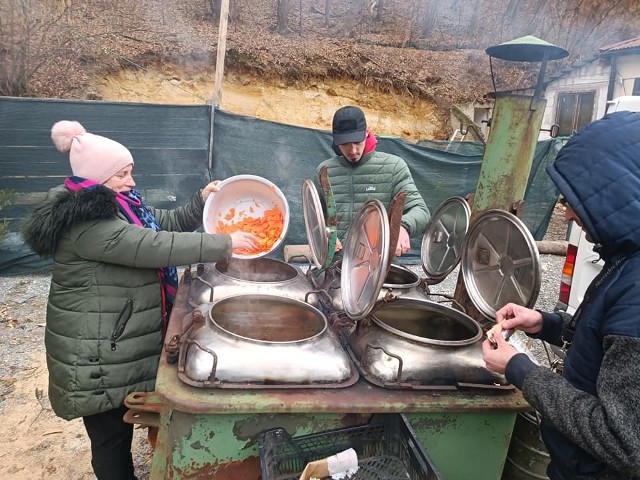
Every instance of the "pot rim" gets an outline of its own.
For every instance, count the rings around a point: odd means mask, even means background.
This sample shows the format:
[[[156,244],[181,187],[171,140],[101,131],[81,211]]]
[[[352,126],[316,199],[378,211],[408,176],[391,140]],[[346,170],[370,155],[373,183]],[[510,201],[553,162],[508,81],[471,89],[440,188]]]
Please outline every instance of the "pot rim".
[[[291,278],[280,280],[264,281],[252,280],[238,277],[222,271],[218,267],[218,263],[225,263],[223,262],[215,262],[213,269],[216,273],[225,278],[236,281],[258,284],[271,285],[290,283],[299,279],[301,275],[299,270],[294,266],[280,260],[269,258],[261,258],[258,260],[262,262],[267,261],[283,265],[289,268],[295,275]],[[255,260],[239,259],[233,259],[245,262],[249,261],[253,262]]]
[[[415,277],[417,279],[411,283],[383,283],[383,288],[394,288],[401,289],[412,288],[420,285],[421,280],[419,276],[415,273],[409,269],[403,266],[395,264],[390,264],[389,268],[389,272],[392,270],[396,270],[400,271],[404,273],[408,273],[411,277]]]
[[[393,327],[377,317],[374,312],[371,316],[372,321],[378,326],[392,334],[421,344],[432,345],[447,347],[460,347],[474,344],[482,338],[483,333],[482,328],[478,322],[463,312],[436,302],[429,300],[406,298],[398,298],[391,304],[402,303],[416,304],[424,306],[429,305],[434,310],[461,319],[474,326],[477,331],[475,335],[463,340],[443,340],[431,339],[411,334]]]
[[[294,298],[284,297],[278,295],[266,294],[241,293],[239,294],[231,295],[211,304],[207,309],[207,320],[210,326],[234,338],[259,344],[266,344],[287,345],[306,342],[310,341],[325,335],[328,330],[328,324],[327,317],[318,309],[312,305],[303,301]],[[244,298],[251,297],[255,299],[266,298],[270,300],[276,300],[283,303],[293,303],[312,311],[323,320],[323,326],[321,330],[315,334],[301,339],[284,341],[261,340],[237,334],[221,326],[215,319],[212,312],[217,305]]]

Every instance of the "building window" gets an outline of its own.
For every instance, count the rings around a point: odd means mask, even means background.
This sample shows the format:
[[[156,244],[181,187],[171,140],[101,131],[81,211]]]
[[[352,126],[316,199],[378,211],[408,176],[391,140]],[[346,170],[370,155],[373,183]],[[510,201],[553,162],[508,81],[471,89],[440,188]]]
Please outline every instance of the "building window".
[[[634,81],[633,89],[632,94],[634,96],[640,96],[640,78],[635,78]]]
[[[593,115],[595,95],[595,91],[590,92],[570,93],[563,93],[558,95],[558,99],[556,111],[556,122],[559,126],[559,135],[570,135],[578,131],[592,121]]]

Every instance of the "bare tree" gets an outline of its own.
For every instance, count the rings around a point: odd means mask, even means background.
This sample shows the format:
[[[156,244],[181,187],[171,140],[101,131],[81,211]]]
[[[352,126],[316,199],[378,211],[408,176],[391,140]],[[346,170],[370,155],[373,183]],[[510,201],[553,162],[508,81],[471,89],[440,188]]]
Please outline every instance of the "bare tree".
[[[504,12],[504,16],[507,22],[510,22],[516,19],[521,12],[522,7],[521,0],[509,0],[506,8]]]
[[[401,44],[401,47],[404,48],[412,41],[413,31],[415,23],[418,18],[422,0],[412,0],[412,8],[407,29],[405,33],[404,38]]]
[[[285,35],[291,32],[288,25],[288,20],[290,4],[290,0],[278,0],[277,5],[277,32],[282,35]]]
[[[205,17],[210,17],[212,21],[217,22],[220,20],[221,10],[221,0],[204,0],[204,7]],[[239,5],[240,1],[229,0],[228,22],[237,21],[239,18],[239,14],[242,7]],[[160,0],[164,2],[166,0]]]
[[[205,16],[210,16],[214,21],[218,21],[220,19],[221,5],[221,0],[205,0],[204,2]]]
[[[469,23],[468,31],[476,38],[478,38],[481,29],[480,28],[481,24],[480,19],[480,15],[482,11],[481,4],[482,0],[475,0],[475,2]]]
[[[437,21],[440,0],[426,0],[426,7],[422,23],[422,28],[420,38],[427,38],[432,35]]]
[[[29,0],[0,0],[0,68],[0,95],[11,96],[20,96],[29,93],[29,81],[37,71],[47,64],[55,61],[64,45],[65,40],[56,35],[59,31],[56,27],[57,23],[67,16],[70,3],[66,1],[47,10],[40,10]]]
[[[377,0],[376,5],[376,18],[375,16],[376,21],[381,21],[382,19],[385,1],[383,0]]]
[[[324,17],[324,24],[326,28],[330,27],[330,0],[325,0]]]
[[[567,35],[565,43],[569,49],[587,42],[596,29],[602,26],[616,8],[625,7],[626,2],[623,0],[618,0],[606,2],[600,2],[596,0],[578,0],[571,12],[570,18],[570,22],[566,24],[566,29]]]

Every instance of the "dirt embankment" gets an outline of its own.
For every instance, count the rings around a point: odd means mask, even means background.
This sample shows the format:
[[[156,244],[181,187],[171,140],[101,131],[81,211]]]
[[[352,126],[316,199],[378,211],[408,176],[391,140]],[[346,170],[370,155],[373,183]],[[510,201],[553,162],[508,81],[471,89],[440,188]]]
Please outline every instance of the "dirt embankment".
[[[330,130],[332,117],[336,109],[345,105],[358,105],[365,111],[369,125],[377,134],[397,136],[413,142],[423,139],[444,138],[448,136],[449,128],[434,103],[424,99],[399,94],[387,93],[365,86],[353,80],[341,79],[314,80],[308,83],[290,85],[284,80],[264,79],[251,74],[228,73],[223,81],[220,108],[230,112],[276,122],[323,130]],[[203,104],[211,100],[214,89],[214,71],[210,69],[187,72],[176,67],[166,66],[162,70],[122,71],[115,74],[102,76],[96,80],[96,95],[105,100],[177,104]]]

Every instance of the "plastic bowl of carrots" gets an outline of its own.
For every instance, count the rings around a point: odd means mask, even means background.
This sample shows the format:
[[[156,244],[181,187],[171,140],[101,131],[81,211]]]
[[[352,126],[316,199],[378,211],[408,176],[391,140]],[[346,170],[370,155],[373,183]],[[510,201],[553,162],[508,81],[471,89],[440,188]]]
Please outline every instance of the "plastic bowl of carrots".
[[[237,249],[233,251],[233,257],[245,259],[259,258],[273,251],[281,244],[287,233],[289,222],[289,208],[287,200],[281,190],[272,182],[262,177],[254,175],[237,175],[226,179],[220,182],[218,191],[208,197],[203,212],[203,227],[206,233],[231,233],[240,230],[252,233],[259,239],[259,245],[253,249]]]

